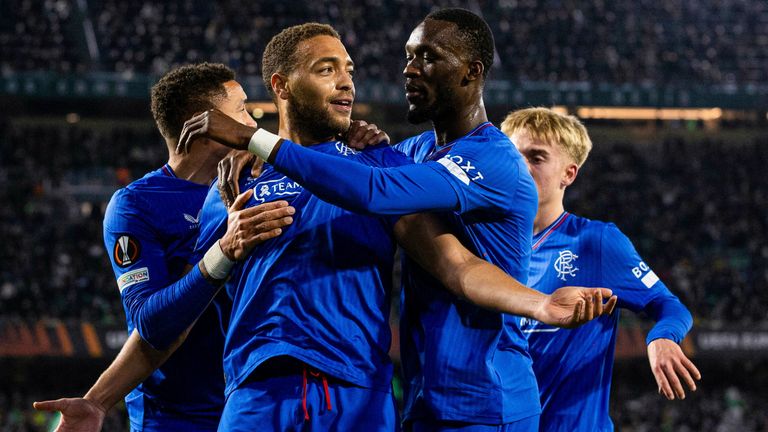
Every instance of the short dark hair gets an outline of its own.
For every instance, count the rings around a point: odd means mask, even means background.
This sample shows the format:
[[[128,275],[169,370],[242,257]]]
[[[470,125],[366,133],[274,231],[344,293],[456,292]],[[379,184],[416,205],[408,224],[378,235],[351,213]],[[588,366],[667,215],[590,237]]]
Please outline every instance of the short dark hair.
[[[226,90],[223,84],[235,79],[235,72],[225,65],[216,63],[202,63],[182,66],[167,72],[151,89],[151,111],[161,134],[167,139],[178,139],[185,121],[195,114],[215,107],[215,103],[226,97]]]
[[[487,78],[489,72],[494,60],[494,49],[495,45],[493,35],[489,26],[484,19],[468,10],[459,8],[448,8],[431,12],[424,20],[437,20],[450,22],[455,24],[458,28],[460,38],[465,45],[469,54],[475,59],[479,60],[484,65],[483,77]]]
[[[270,95],[274,98],[275,96],[271,83],[271,76],[276,73],[287,74],[291,73],[294,69],[298,60],[297,56],[296,47],[303,41],[318,36],[325,35],[340,39],[338,32],[330,25],[313,22],[292,26],[284,29],[272,38],[267,45],[263,54],[262,63],[262,76],[263,82]]]

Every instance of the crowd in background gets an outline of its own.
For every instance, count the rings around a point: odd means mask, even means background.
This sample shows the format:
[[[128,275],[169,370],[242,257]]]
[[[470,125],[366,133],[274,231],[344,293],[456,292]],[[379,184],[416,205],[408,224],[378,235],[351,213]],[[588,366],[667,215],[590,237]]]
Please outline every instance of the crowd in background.
[[[0,5],[0,73],[48,70],[67,72],[95,71],[161,74],[175,65],[206,60],[224,62],[246,76],[260,76],[260,59],[267,41],[284,27],[312,20],[334,24],[356,63],[359,78],[399,83],[404,63],[404,43],[413,27],[437,5],[429,0],[344,0],[313,2],[290,0],[275,2],[231,0],[221,1],[180,0],[175,2],[100,0],[7,0]],[[469,1],[443,0],[437,6],[463,6],[485,16],[496,38],[497,60],[492,77],[518,82],[533,81],[656,84],[765,84],[768,80],[768,3],[762,0],[704,0],[686,1],[622,0],[582,2],[570,0],[533,0]]]

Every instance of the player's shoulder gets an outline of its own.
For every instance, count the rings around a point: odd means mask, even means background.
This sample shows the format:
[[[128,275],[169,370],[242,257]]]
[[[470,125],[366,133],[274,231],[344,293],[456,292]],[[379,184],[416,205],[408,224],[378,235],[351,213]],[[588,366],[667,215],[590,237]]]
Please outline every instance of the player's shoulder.
[[[615,251],[626,250],[633,250],[634,247],[629,239],[619,228],[615,223],[604,221],[591,219],[575,215],[570,215],[566,229],[584,241],[599,245],[603,252],[611,250]]]
[[[575,237],[586,238],[597,241],[601,241],[606,234],[610,236],[620,232],[614,223],[600,220],[592,219],[571,213],[570,212],[564,222],[564,226],[562,231],[569,233]]]
[[[435,141],[434,131],[430,130],[417,135],[407,138],[393,146],[393,148],[413,158],[423,147],[424,149],[427,145],[430,149]]]

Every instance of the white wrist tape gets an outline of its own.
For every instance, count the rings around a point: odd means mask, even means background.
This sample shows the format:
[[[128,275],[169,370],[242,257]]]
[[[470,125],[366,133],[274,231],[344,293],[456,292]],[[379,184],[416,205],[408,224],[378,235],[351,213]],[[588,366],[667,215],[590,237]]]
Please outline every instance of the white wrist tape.
[[[279,136],[260,128],[251,136],[248,147],[249,152],[258,156],[262,159],[266,161],[274,148],[281,139]]]
[[[220,280],[225,279],[228,275],[235,262],[226,257],[221,248],[219,241],[216,241],[214,245],[206,252],[202,260],[206,270],[213,279]]]

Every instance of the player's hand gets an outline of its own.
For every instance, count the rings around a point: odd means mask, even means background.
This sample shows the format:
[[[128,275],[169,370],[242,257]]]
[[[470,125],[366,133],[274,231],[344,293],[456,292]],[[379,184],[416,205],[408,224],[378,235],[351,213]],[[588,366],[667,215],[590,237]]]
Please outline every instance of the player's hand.
[[[219,163],[217,168],[218,174],[218,181],[217,186],[220,196],[228,209],[234,202],[236,197],[240,194],[239,185],[239,176],[245,166],[251,165],[251,176],[255,178],[259,176],[262,170],[264,161],[260,158],[246,151],[238,150],[231,150]]]
[[[235,149],[243,150],[247,150],[251,137],[257,130],[258,128],[245,125],[230,117],[217,109],[213,109],[197,114],[185,122],[182,130],[179,139],[176,149],[177,154],[188,153],[194,140],[200,138],[206,138],[214,140],[222,144]]]
[[[293,222],[292,216],[295,212],[294,208],[290,206],[287,201],[275,201],[244,209],[245,204],[254,192],[251,188],[237,196],[228,212],[227,231],[220,240],[220,245],[224,254],[231,260],[238,261],[246,257],[255,246],[278,236],[282,233],[282,229]]]
[[[563,287],[550,294],[541,306],[535,318],[546,324],[567,328],[577,327],[601,315],[610,315],[617,304],[617,297],[613,295],[611,289],[603,288]],[[604,302],[605,297],[609,299]]]
[[[53,412],[58,411],[62,414],[59,424],[54,432],[97,432],[101,430],[106,412],[104,408],[89,400],[82,398],[67,398],[38,402],[34,402],[33,406],[36,410]]]
[[[662,338],[653,340],[647,347],[650,366],[656,380],[660,393],[669,400],[673,400],[676,398],[685,399],[685,392],[681,381],[683,381],[691,391],[696,391],[696,385],[695,380],[701,380],[701,374],[694,364],[687,358],[678,344],[669,339]]]
[[[346,133],[341,138],[351,147],[358,149],[363,149],[368,146],[376,145],[383,142],[389,142],[390,140],[389,136],[385,132],[381,130],[374,124],[370,124],[362,120],[352,120],[350,126]]]

